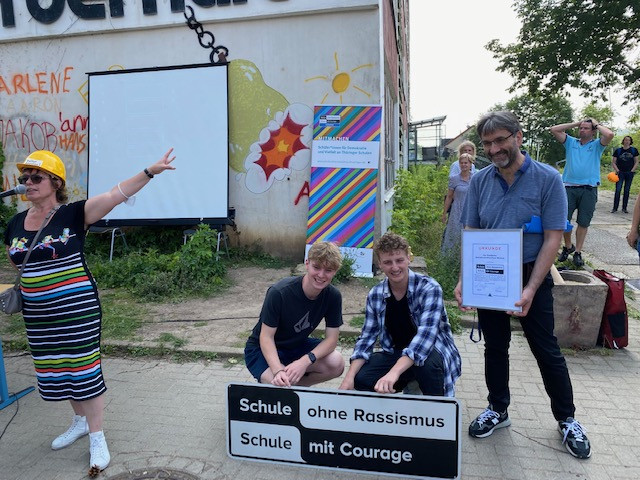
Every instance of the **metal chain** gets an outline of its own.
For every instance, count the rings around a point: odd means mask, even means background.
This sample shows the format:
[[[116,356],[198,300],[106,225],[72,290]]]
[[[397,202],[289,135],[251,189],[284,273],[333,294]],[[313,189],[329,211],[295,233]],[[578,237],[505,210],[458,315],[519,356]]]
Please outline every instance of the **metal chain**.
[[[191,29],[196,31],[200,45],[204,48],[211,48],[212,50],[210,54],[210,62],[213,64],[222,64],[227,63],[226,57],[228,56],[229,52],[225,46],[221,45],[215,46],[215,37],[211,32],[205,31],[202,24],[196,20],[192,6],[185,6],[184,18],[185,17],[187,26]],[[187,15],[187,11],[189,11],[189,15]]]

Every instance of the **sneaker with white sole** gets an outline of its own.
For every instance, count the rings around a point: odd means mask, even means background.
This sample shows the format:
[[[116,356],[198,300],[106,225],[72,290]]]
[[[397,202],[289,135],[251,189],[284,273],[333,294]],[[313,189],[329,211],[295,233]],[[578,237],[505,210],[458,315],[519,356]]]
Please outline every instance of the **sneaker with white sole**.
[[[474,437],[479,438],[483,438],[491,435],[495,429],[507,427],[511,425],[511,423],[507,412],[497,412],[487,407],[469,426],[469,434]]]
[[[74,415],[71,425],[68,430],[53,440],[51,447],[54,450],[58,450],[66,447],[70,445],[80,438],[88,434],[89,434],[89,427],[85,416]]]
[[[96,468],[100,471],[104,470],[110,464],[110,456],[103,430],[98,432],[90,433],[90,469]]]
[[[570,416],[564,421],[558,422],[558,429],[563,438],[562,442],[572,456],[581,459],[588,459],[591,455],[591,448],[590,443],[586,435],[586,429],[580,425],[580,423]]]

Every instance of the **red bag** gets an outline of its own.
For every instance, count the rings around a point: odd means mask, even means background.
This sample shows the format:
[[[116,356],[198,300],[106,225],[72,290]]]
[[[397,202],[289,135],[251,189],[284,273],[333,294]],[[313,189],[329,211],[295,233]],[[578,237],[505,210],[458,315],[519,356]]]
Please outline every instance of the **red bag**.
[[[624,297],[624,280],[614,276],[604,270],[599,270],[593,269],[594,276],[606,283],[609,289],[607,294],[600,331],[598,338],[598,344],[613,349],[622,348],[628,346],[628,317],[625,298]]]

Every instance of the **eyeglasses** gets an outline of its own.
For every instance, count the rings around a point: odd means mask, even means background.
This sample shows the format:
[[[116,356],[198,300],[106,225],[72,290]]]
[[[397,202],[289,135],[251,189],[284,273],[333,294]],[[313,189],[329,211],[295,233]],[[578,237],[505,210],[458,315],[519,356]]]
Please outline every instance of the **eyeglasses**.
[[[49,178],[41,175],[35,174],[24,174],[19,177],[18,178],[17,180],[19,184],[26,184],[27,180],[31,180],[32,184],[40,184],[45,178]]]
[[[489,150],[492,146],[494,143],[498,148],[504,147],[508,139],[514,135],[514,133],[511,133],[511,134],[505,137],[501,137],[497,138],[492,141],[481,141],[482,145],[485,150]]]

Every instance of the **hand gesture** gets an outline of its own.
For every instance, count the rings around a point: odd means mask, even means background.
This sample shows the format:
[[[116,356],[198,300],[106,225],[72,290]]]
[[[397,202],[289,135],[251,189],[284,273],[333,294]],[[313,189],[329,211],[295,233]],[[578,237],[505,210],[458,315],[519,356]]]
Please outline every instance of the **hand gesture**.
[[[152,175],[157,175],[167,170],[175,170],[175,167],[170,163],[177,157],[173,156],[170,156],[173,151],[173,148],[170,148],[164,155],[160,160],[147,169]]]

